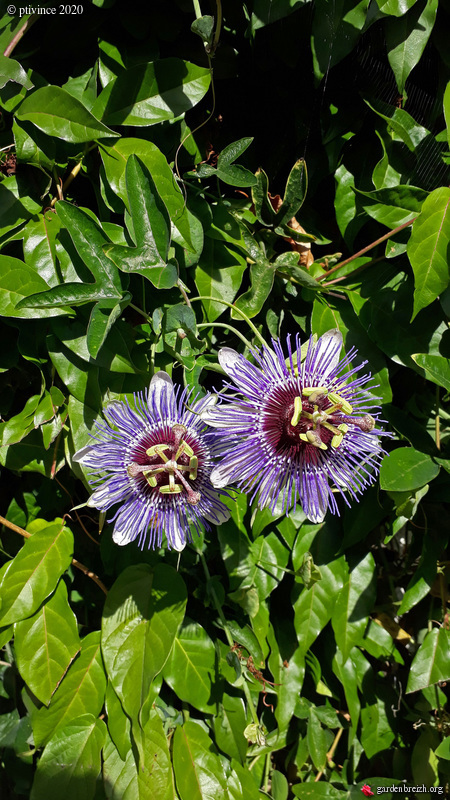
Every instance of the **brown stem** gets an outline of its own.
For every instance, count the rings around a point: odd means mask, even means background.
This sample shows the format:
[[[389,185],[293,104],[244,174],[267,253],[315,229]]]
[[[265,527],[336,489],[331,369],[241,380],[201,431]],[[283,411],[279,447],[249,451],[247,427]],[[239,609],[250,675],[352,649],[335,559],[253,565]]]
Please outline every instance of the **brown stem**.
[[[22,37],[23,37],[26,32],[34,23],[38,19],[39,15],[37,14],[32,14],[24,23],[23,25],[17,32],[9,44],[6,48],[3,54],[5,57],[9,57]]]
[[[340,276],[332,280],[322,284],[325,287],[327,287],[335,284],[341,282],[349,277],[353,278],[357,274],[368,267],[372,265],[381,261],[385,260],[385,256],[380,256],[375,258],[360,266],[356,269],[352,271],[349,275]]]
[[[107,596],[108,590],[99,578],[83,564],[73,557],[72,564],[95,582]],[[2,524],[25,538],[30,538],[31,534],[22,528],[16,525],[0,515],[0,524]]]
[[[316,279],[318,282],[322,281],[330,275],[339,270],[344,266],[367,252],[405,228],[413,224],[417,218],[417,217],[404,223],[381,237],[345,260],[336,265]]]

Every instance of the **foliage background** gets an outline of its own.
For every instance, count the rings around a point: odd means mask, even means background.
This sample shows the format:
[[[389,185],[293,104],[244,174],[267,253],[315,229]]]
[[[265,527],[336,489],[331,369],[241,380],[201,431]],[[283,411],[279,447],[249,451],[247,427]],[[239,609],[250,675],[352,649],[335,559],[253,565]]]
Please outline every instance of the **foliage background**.
[[[186,0],[135,2],[96,0],[46,14],[2,11],[0,26],[0,171],[1,452],[1,551],[0,778],[2,798],[181,798],[357,798],[364,783],[375,789],[402,782],[447,788],[450,774],[449,718],[446,681],[450,679],[448,601],[450,333],[449,246],[449,0],[226,0],[216,48],[218,7],[203,2],[205,18],[196,24],[213,53],[213,89],[203,39],[190,29],[199,6]],[[373,374],[393,438],[377,484],[353,507],[319,525],[310,524],[299,507],[289,518],[250,508],[244,495],[229,503],[233,519],[178,554],[113,546],[110,526],[86,507],[86,477],[70,458],[85,443],[105,401],[144,390],[154,369],[166,369],[177,382],[205,390],[221,385],[216,351],[224,344],[248,352],[240,336],[259,343],[246,317],[265,338],[300,331],[303,339],[337,326]],[[285,198],[276,215],[267,193]]]

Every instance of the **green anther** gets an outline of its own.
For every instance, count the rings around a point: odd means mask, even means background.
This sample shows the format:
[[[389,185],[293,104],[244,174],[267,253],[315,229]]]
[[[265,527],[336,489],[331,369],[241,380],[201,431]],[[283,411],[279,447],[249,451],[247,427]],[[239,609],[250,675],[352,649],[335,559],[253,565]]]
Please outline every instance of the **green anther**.
[[[306,387],[302,389],[302,394],[307,397],[311,397],[315,395],[320,396],[325,396],[328,394],[328,390],[326,387],[322,387]]]
[[[298,425],[301,418],[302,412],[302,402],[301,397],[297,396],[294,401],[294,413],[289,423],[294,427]]]
[[[183,440],[182,440],[179,446],[176,454],[174,460],[178,461],[179,458],[183,453],[190,457],[194,456],[194,452],[192,448]]]
[[[179,484],[174,483],[172,486],[169,482],[169,485],[164,485],[159,487],[159,489],[160,493],[167,494],[177,494],[182,492],[183,491],[183,487]]]
[[[148,484],[152,487],[156,487],[157,485],[157,481],[153,474],[151,473],[144,473],[144,476]]]
[[[335,404],[336,407],[341,409],[344,413],[349,414],[353,413],[353,408],[348,401],[343,398],[339,395],[335,393],[329,393],[328,398],[331,402]],[[332,412],[332,409],[328,408],[327,413]]]
[[[348,430],[348,426],[343,423],[338,426],[339,433],[334,435],[331,441],[331,446],[334,448],[338,448],[342,442],[345,434]]]
[[[154,456],[159,456],[165,463],[169,460],[164,453],[165,450],[170,449],[170,445],[166,444],[157,444],[147,449],[146,453],[149,457]]]
[[[306,433],[308,443],[323,450],[328,450],[327,446],[313,430],[308,430]]]
[[[308,442],[308,438],[305,433],[301,433],[299,436],[300,439],[305,442]]]
[[[190,480],[194,480],[197,478],[198,458],[195,456],[191,456],[189,463],[189,467],[190,471],[188,476]]]

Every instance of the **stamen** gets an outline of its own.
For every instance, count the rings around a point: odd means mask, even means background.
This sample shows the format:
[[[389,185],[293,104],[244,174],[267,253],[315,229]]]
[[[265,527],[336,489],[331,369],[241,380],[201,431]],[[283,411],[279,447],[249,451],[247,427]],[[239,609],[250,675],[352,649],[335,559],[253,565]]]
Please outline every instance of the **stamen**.
[[[171,449],[170,445],[166,444],[157,444],[147,449],[146,454],[150,457],[157,455],[165,462],[169,460],[164,453],[165,450]]]
[[[318,387],[306,387],[302,389],[302,394],[310,399],[310,402],[315,403],[319,397],[328,395],[328,389],[325,387]]]
[[[341,424],[337,427],[339,432],[334,435],[331,441],[331,446],[334,448],[338,448],[341,444],[343,440],[345,434],[348,430],[348,426],[345,424]]]
[[[353,413],[353,408],[348,401],[343,398],[339,395],[335,393],[328,393],[328,399],[335,405],[331,408],[327,408],[327,413],[331,413],[336,410],[341,409],[344,413],[349,414]]]
[[[190,471],[188,476],[190,480],[194,480],[197,478],[198,462],[198,458],[195,456],[190,457],[189,466]]]
[[[316,447],[323,450],[328,450],[327,446],[321,439],[317,432],[313,430],[308,430],[306,433],[306,438],[309,444],[311,444]]]
[[[297,396],[294,401],[294,413],[289,423],[294,427],[298,425],[301,418],[302,412],[302,401],[301,397]]]

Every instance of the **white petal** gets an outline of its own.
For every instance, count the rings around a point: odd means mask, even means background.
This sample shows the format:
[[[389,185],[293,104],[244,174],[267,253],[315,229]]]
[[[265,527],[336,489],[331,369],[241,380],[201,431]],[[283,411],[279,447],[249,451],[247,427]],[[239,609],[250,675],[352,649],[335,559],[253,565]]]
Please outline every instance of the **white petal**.
[[[200,418],[207,424],[213,427],[223,427],[222,417],[220,412],[220,408],[213,408],[209,407],[200,412]]]
[[[164,393],[168,403],[170,397],[173,392],[173,385],[171,377],[165,371],[158,371],[152,378],[150,383],[149,392],[150,395],[155,402],[158,408],[161,410],[161,398]]]
[[[186,546],[187,542],[186,537],[175,516],[175,514],[172,519],[172,540],[169,540],[169,536],[166,530],[166,534],[168,540],[169,547],[177,551],[178,552],[182,552]]]
[[[90,459],[90,455],[95,446],[89,445],[82,448],[75,453],[72,458],[73,461],[78,463],[85,464],[89,464]]]
[[[210,475],[210,480],[212,485],[216,488],[223,488],[229,484],[232,480],[230,473],[230,468],[223,464],[218,466],[213,469]]]
[[[336,328],[328,331],[320,337],[316,345],[314,357],[317,365],[323,358],[326,362],[326,365],[323,377],[335,369],[338,364],[343,341],[342,335],[339,330]]]
[[[128,544],[136,538],[132,531],[130,529],[126,529],[122,530],[117,528],[117,525],[114,529],[112,538],[114,543],[119,545],[124,546]]]
[[[215,525],[220,525],[225,522],[229,520],[231,515],[230,511],[226,508],[219,508],[214,510],[214,514],[213,512],[205,513],[204,511],[203,515],[207,520]]]
[[[221,366],[229,377],[233,377],[235,363],[240,360],[241,356],[238,352],[231,348],[226,347],[219,350],[218,357],[219,362]]]
[[[102,510],[106,507],[105,505],[110,499],[110,492],[108,488],[108,484],[106,483],[96,489],[87,502],[87,506],[96,508]]]

